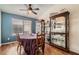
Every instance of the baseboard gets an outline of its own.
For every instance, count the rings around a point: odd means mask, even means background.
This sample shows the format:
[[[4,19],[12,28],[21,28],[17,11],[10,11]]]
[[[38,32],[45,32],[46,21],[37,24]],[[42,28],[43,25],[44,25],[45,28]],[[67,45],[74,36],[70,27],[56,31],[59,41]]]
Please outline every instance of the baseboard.
[[[0,46],[1,48],[1,43]]]
[[[10,43],[15,43],[17,41],[13,41],[13,42],[2,43],[1,46],[3,45],[12,44]]]
[[[70,54],[75,55],[79,55],[79,53],[73,52],[74,51],[69,51]]]

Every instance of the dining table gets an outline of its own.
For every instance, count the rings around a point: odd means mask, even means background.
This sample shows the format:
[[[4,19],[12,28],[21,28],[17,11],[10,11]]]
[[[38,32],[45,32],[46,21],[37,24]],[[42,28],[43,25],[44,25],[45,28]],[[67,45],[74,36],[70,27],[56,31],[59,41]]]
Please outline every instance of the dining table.
[[[36,35],[37,36],[36,34],[30,35],[23,34],[21,35],[20,36],[20,41],[24,49],[25,53],[25,54],[30,55],[35,55],[35,52],[37,47],[36,42],[36,37],[37,39]]]

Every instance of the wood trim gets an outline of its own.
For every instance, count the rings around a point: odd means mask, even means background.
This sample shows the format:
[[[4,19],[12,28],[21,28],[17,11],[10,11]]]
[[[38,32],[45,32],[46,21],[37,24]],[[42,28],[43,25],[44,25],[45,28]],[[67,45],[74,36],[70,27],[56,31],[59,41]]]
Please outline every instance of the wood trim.
[[[49,34],[50,42],[51,44],[51,17],[50,19],[50,30]]]
[[[53,43],[50,44],[50,45],[55,47],[64,51],[67,51],[68,53],[69,50],[61,46],[59,46]]]
[[[1,46],[4,45],[5,45],[17,42],[18,41],[14,41],[12,42],[2,43]]]
[[[50,33],[55,35],[56,34],[61,34],[62,35],[67,33],[56,32],[52,32]]]
[[[50,18],[54,18],[58,17],[65,16],[69,14],[71,14],[67,11],[62,13],[61,13],[51,16],[50,17]]]
[[[79,55],[79,53],[73,52],[74,51],[69,51],[70,54],[75,55]]]

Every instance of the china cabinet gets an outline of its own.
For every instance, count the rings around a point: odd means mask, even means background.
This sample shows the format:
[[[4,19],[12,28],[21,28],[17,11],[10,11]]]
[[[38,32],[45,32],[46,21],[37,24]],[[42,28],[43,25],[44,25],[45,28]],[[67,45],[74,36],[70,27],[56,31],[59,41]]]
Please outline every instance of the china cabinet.
[[[45,22],[42,18],[41,23],[41,36],[43,40],[43,44],[42,49],[44,55],[45,42]]]
[[[44,34],[45,36],[45,21],[43,20],[41,20],[41,34]]]
[[[67,10],[66,12],[60,13],[57,14],[50,17],[50,44],[64,50],[68,50],[69,48],[69,12]]]

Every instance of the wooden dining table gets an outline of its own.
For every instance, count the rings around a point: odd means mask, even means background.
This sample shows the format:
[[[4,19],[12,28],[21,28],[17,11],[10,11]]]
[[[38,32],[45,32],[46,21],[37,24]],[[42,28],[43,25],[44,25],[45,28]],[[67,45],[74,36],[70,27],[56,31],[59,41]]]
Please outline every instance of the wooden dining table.
[[[31,35],[22,34],[24,35],[20,35],[20,42],[21,42],[23,47],[24,47],[25,54],[30,55],[35,55],[36,47],[37,49],[36,42],[36,37],[37,39],[36,34],[34,35],[35,34]]]

